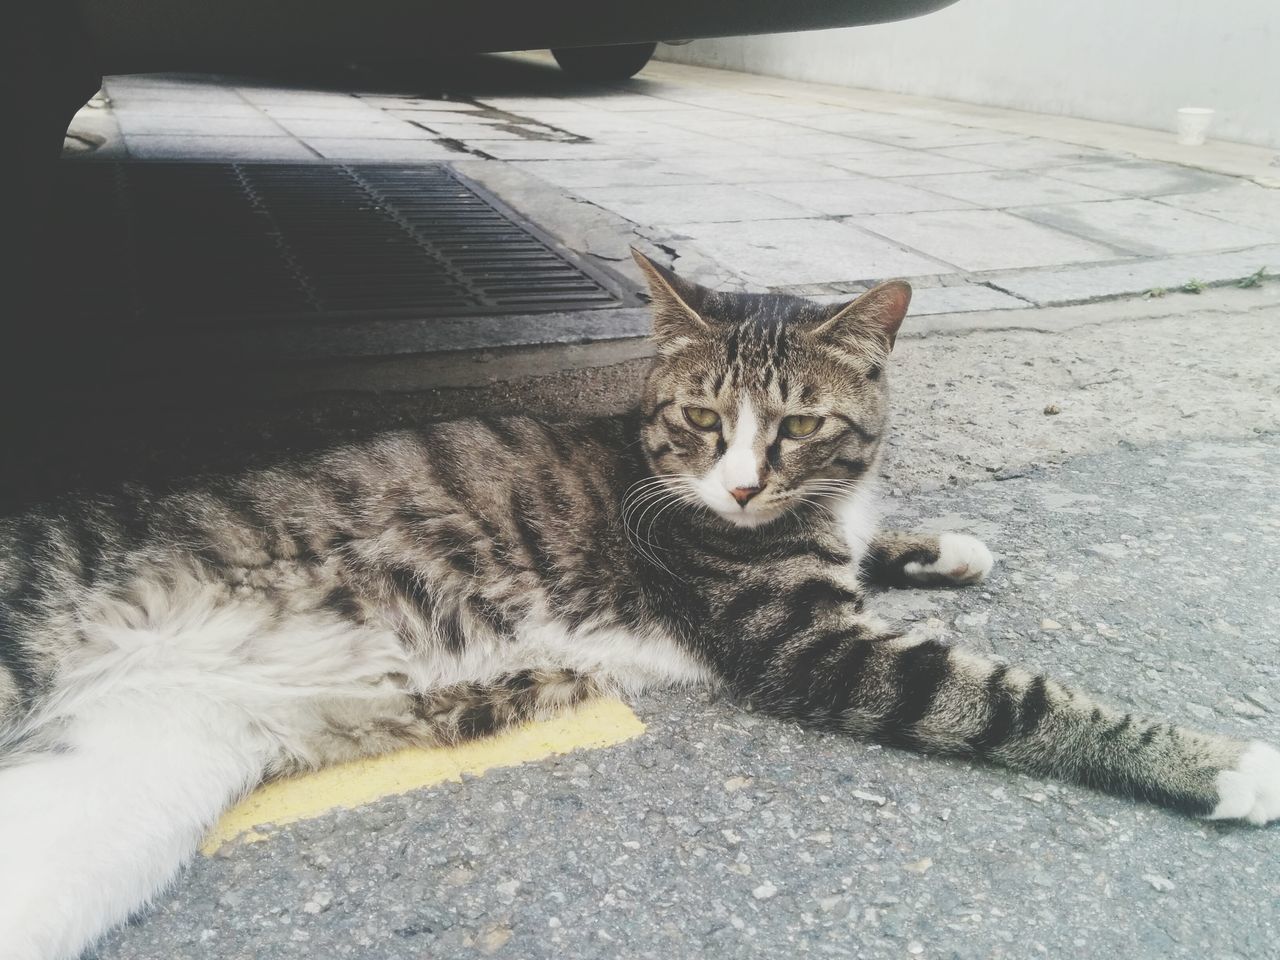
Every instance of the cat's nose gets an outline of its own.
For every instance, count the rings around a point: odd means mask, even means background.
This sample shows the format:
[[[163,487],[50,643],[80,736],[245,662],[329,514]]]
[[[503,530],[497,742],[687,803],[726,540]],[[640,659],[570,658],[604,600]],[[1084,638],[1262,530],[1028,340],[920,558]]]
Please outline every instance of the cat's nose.
[[[741,506],[745,507],[750,500],[762,490],[762,486],[752,486],[750,487],[738,487],[730,490],[731,495]]]

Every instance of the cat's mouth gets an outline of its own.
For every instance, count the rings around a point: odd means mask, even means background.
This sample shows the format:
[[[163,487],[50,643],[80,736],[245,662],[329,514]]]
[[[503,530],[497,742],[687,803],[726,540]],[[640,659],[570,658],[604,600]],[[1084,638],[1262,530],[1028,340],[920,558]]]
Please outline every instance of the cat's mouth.
[[[716,514],[735,526],[746,528],[755,528],[774,522],[786,513],[790,504],[785,500],[779,500],[767,494],[754,497],[746,503],[738,503],[727,490],[703,490],[699,491],[703,503]]]
[[[756,528],[773,522],[781,517],[787,511],[782,507],[762,507],[757,509],[749,510],[739,508],[735,510],[727,510],[715,509],[716,513],[736,526],[747,528]]]

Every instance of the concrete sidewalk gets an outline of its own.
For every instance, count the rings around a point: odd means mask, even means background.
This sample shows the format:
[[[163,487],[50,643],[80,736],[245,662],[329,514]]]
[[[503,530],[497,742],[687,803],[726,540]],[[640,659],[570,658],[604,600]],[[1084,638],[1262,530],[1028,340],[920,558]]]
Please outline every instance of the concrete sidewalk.
[[[887,276],[909,276],[917,290],[916,315],[1014,310],[1235,281],[1280,266],[1280,174],[1269,150],[1230,144],[1178,148],[1168,133],[656,63],[627,85],[585,88],[565,80],[542,57],[490,58],[452,76],[378,88],[374,78],[354,78],[373,89],[354,93],[277,87],[230,78],[114,77],[105,81],[106,105],[83,110],[76,127],[106,142],[85,157],[302,162],[453,162],[574,248],[627,271],[625,245],[638,241],[697,280],[727,288],[841,296]]]

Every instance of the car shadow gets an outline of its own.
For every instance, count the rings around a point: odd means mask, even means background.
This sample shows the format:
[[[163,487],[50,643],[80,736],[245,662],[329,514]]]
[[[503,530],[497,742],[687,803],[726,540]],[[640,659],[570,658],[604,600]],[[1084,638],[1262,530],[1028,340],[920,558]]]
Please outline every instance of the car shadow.
[[[282,90],[309,90],[453,100],[464,100],[503,97],[560,97],[587,98],[613,95],[620,91],[643,93],[655,84],[643,77],[605,83],[572,78],[554,64],[508,54],[476,54],[443,57],[434,54],[428,61],[381,61],[370,63],[319,66],[303,71],[292,69],[286,74],[165,74],[193,85],[275,87]]]

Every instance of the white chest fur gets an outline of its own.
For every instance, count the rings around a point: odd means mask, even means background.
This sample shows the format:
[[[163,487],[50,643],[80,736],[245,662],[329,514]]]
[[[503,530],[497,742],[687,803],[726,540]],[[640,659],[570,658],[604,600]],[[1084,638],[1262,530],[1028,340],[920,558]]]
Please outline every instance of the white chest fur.
[[[880,514],[875,482],[868,480],[860,484],[856,490],[838,505],[836,514],[846,539],[855,567],[860,566],[864,556],[879,526]]]

